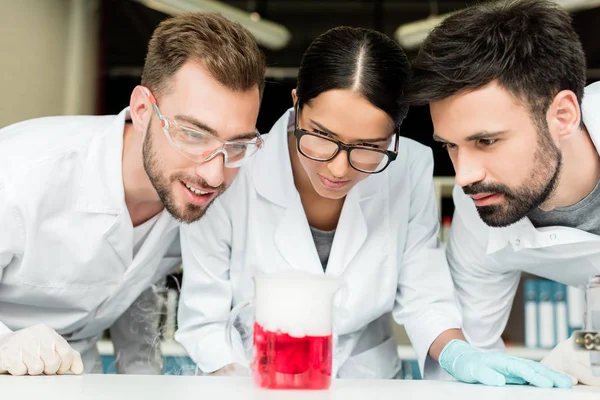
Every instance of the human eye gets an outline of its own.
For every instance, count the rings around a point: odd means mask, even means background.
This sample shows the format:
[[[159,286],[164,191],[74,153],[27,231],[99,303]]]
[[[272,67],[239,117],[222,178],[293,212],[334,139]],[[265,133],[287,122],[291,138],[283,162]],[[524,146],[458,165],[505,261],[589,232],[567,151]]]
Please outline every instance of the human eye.
[[[232,143],[228,143],[228,145],[231,149],[240,150],[245,150],[248,148],[249,144],[248,142],[230,142]]]
[[[209,142],[213,139],[212,138],[209,134],[193,129],[186,128],[182,128],[182,132],[184,135],[186,141],[196,143],[205,143]]]
[[[477,142],[483,147],[489,147],[495,144],[498,140],[499,139],[481,139]]]
[[[453,149],[457,146],[455,144],[446,142],[445,143],[441,143],[441,145],[444,149],[449,150]]]

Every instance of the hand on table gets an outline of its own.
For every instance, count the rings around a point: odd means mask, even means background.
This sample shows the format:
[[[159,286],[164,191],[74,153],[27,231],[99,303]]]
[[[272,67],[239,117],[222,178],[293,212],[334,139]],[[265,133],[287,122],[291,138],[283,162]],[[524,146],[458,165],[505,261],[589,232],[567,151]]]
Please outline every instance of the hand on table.
[[[593,375],[591,367],[590,352],[583,350],[577,349],[574,342],[574,338],[572,335],[570,338],[558,344],[540,363],[561,372],[571,377],[574,384],[580,383],[592,386],[600,386],[600,376]]]
[[[571,378],[555,371],[548,367],[534,361],[515,357],[500,353],[489,353],[478,350],[462,340],[451,340],[440,353],[439,363],[446,371],[460,381],[468,383],[479,383],[492,386],[502,386],[506,384],[531,384],[538,387],[549,388],[553,387],[564,388],[569,388],[573,385]]]
[[[13,375],[38,375],[43,373],[47,375],[54,374],[62,375],[70,371],[75,374],[81,374],[83,370],[83,364],[80,354],[71,348],[67,341],[52,329],[45,325],[41,324],[0,336],[0,373],[7,373]]]

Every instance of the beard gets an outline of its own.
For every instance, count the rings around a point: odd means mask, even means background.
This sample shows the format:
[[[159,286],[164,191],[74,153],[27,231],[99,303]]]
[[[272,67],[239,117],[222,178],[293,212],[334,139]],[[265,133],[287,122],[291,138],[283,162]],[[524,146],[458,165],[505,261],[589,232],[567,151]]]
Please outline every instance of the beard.
[[[192,223],[198,221],[206,212],[212,203],[226,188],[225,183],[216,188],[211,187],[205,180],[197,176],[188,176],[181,172],[174,173],[169,178],[162,172],[167,169],[154,148],[154,143],[152,137],[151,122],[147,129],[142,150],[144,168],[165,209],[177,220],[182,223]],[[173,193],[172,184],[177,181],[185,182],[192,185],[213,189],[215,193],[211,202],[205,206],[200,206],[188,203],[182,206],[178,206]]]
[[[538,128],[538,143],[534,158],[534,165],[525,182],[515,189],[499,183],[486,184],[479,182],[463,187],[464,194],[473,195],[480,193],[495,193],[504,195],[504,201],[497,204],[476,207],[479,215],[483,222],[492,227],[506,227],[519,221],[536,208],[543,204],[553,193],[559,180],[562,163],[562,154],[552,140],[549,131],[545,123]]]

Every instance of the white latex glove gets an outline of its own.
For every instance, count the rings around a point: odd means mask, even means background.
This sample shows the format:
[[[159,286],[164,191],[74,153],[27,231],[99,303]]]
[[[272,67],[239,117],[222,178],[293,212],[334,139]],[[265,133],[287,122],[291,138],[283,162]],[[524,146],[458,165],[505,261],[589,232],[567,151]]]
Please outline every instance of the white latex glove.
[[[236,363],[232,363],[218,370],[211,374],[215,376],[251,376],[251,371],[246,367]]]
[[[571,336],[570,338],[558,344],[541,362],[543,364],[555,370],[570,376],[574,384],[579,383],[592,386],[600,386],[600,376],[596,376],[592,374],[590,359],[590,352],[576,348],[574,342],[574,336]]]
[[[70,371],[75,374],[81,374],[83,370],[83,364],[80,354],[71,348],[67,341],[52,329],[42,324],[34,326],[0,336],[0,373],[8,373],[12,375],[22,375],[57,374],[61,375]]]

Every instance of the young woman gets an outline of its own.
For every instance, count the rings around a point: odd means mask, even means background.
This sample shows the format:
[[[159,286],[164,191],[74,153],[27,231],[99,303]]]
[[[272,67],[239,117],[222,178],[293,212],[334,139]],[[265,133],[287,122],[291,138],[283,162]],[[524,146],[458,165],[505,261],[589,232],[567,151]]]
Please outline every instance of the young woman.
[[[311,44],[302,59],[296,88],[292,93],[293,107],[284,114],[266,136],[264,148],[243,168],[230,188],[216,200],[202,221],[181,228],[183,260],[185,273],[179,309],[179,330],[176,337],[204,373],[236,372],[235,355],[225,339],[225,326],[232,307],[253,296],[253,276],[259,273],[288,270],[298,270],[344,278],[347,291],[335,314],[336,347],[333,352],[334,376],[344,378],[398,378],[401,367],[391,327],[392,317],[405,327],[416,353],[424,378],[435,378],[444,375],[437,362],[440,358],[444,369],[462,381],[495,384],[519,381],[506,371],[496,372],[509,361],[509,357],[492,360],[467,344],[460,330],[461,322],[443,249],[437,239],[439,226],[433,182],[433,162],[431,149],[400,136],[400,126],[408,111],[401,99],[409,73],[409,64],[405,55],[396,43],[379,32],[360,28],[338,27],[323,34]],[[523,360],[528,367],[522,370],[533,376],[539,365]]]

